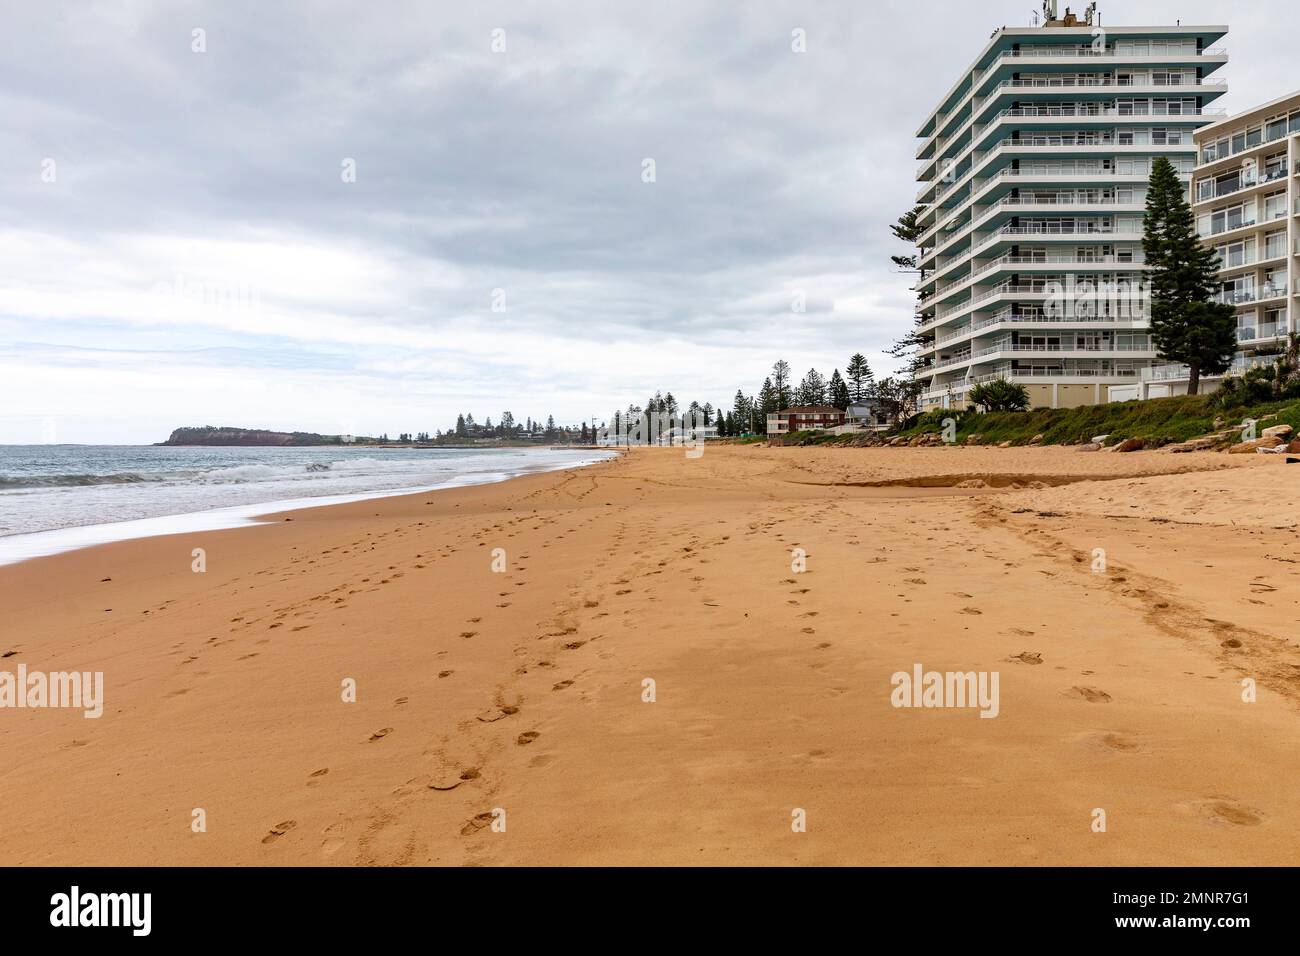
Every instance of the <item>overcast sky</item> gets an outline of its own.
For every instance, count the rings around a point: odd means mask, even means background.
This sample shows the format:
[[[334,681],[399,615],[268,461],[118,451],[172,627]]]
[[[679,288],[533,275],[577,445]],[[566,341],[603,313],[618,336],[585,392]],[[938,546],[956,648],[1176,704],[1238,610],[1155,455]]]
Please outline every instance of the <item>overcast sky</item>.
[[[219,424],[354,433],[445,430],[460,412],[579,421],[669,388],[681,399],[730,404],[737,387],[753,393],[776,358],[828,374],[860,349],[882,375],[896,363],[880,353],[911,321],[910,277],[894,272],[889,224],[915,200],[915,128],[999,25],[1029,26],[1033,0],[1014,2],[594,2],[149,2],[1,2],[0,12],[0,442],[154,442],[179,425]],[[1105,24],[1229,23],[1231,111],[1300,89],[1293,4],[1196,2],[1103,4]],[[791,50],[794,30],[806,35],[806,53]]]

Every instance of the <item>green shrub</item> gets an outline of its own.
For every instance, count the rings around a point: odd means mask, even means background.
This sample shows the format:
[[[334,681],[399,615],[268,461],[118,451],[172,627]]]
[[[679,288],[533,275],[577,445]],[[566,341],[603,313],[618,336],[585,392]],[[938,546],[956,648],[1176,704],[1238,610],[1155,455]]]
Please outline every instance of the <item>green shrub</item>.
[[[974,405],[983,407],[987,412],[1010,412],[1023,411],[1029,409],[1029,395],[1026,385],[1011,382],[1002,377],[988,382],[979,384],[970,390],[969,399]]]

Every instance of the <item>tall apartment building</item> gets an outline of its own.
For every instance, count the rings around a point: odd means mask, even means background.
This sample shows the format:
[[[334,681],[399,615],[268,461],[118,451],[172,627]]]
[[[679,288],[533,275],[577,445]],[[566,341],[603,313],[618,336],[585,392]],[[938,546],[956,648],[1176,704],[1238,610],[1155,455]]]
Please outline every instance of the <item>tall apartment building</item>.
[[[1239,374],[1253,365],[1273,362],[1268,353],[1285,346],[1291,331],[1297,331],[1296,296],[1300,289],[1300,149],[1300,91],[1204,127],[1196,132],[1197,162],[1193,174],[1191,200],[1202,242],[1217,250],[1221,262],[1219,300],[1236,306],[1239,350],[1230,374]],[[1186,393],[1187,367],[1163,364],[1144,373],[1140,398]]]
[[[1135,387],[1143,370],[1156,364],[1147,318],[1087,290],[1128,287],[1143,276],[1141,233],[1147,181],[1153,159],[1164,154],[1189,181],[1195,162],[1194,132],[1223,112],[1210,105],[1227,90],[1224,81],[1212,75],[1227,62],[1226,52],[1213,46],[1228,30],[1223,26],[1100,27],[1090,9],[1081,21],[1068,14],[1059,20],[1049,0],[1042,26],[999,29],[919,128],[920,227],[918,328],[925,341],[921,350],[922,408],[966,406],[969,388],[1000,376],[1027,385],[1033,406],[1067,407],[1109,401],[1111,387]],[[1061,309],[1061,290],[1083,304]]]

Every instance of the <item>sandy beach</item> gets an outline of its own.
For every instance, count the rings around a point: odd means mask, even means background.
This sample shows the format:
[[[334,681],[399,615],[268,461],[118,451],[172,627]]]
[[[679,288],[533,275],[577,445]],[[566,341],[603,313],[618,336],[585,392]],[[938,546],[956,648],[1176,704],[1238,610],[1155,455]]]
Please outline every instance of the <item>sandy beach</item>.
[[[671,449],[642,449],[594,466],[487,485],[293,512],[259,527],[123,542],[0,568],[3,667],[104,672],[105,713],[97,720],[67,709],[0,712],[0,864],[215,865],[784,864],[1297,865],[1300,762],[1300,527],[1289,504],[1300,492],[1300,470],[1273,456],[1080,453],[1066,448],[813,449],[710,446],[698,460]],[[928,670],[998,672],[1001,704],[995,720],[968,709],[894,708],[890,676],[919,664]],[[1243,677],[1257,681],[1257,700],[1243,702]],[[193,548],[205,549],[206,572],[192,571]]]

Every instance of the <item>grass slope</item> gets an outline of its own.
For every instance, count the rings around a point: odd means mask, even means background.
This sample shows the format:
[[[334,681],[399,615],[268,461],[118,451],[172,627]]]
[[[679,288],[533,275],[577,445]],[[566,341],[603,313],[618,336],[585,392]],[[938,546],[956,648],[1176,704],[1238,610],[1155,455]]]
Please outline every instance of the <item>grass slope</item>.
[[[1043,444],[1084,443],[1094,436],[1109,435],[1112,442],[1129,438],[1142,438],[1158,444],[1189,439],[1215,431],[1215,420],[1222,420],[1225,426],[1232,426],[1245,420],[1274,416],[1268,424],[1289,423],[1300,433],[1300,402],[1284,401],[1265,403],[1225,411],[1211,406],[1207,396],[1180,396],[1167,398],[1060,409],[1043,409],[1025,412],[979,413],[932,411],[908,423],[908,427],[898,434],[909,436],[941,430],[945,418],[956,418],[959,442],[974,433],[982,436],[981,443],[1027,443],[1041,433]]]

